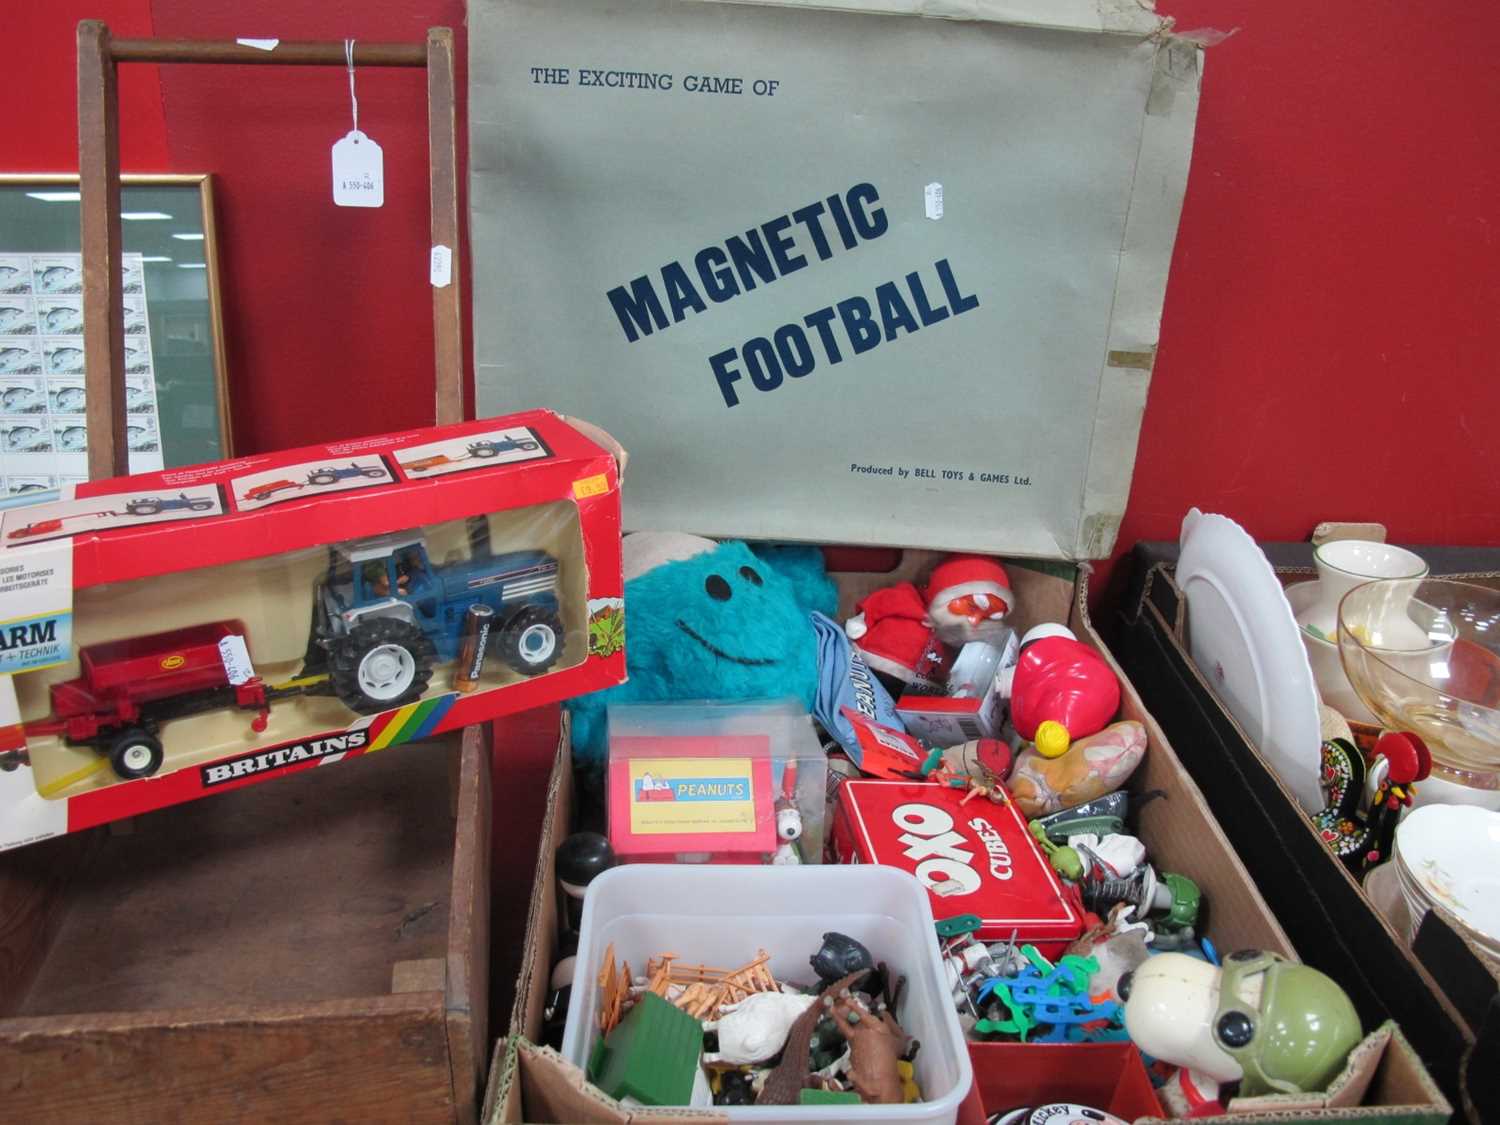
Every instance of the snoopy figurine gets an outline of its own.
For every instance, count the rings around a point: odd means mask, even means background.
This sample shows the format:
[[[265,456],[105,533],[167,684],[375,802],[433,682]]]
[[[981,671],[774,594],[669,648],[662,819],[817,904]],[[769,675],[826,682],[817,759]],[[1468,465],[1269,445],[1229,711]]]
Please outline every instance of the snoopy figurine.
[[[782,781],[783,794],[775,801],[776,830],[778,845],[770,860],[772,865],[801,865],[803,861],[797,843],[803,832],[802,817],[793,799],[796,785],[796,760],[789,760],[784,767]]]

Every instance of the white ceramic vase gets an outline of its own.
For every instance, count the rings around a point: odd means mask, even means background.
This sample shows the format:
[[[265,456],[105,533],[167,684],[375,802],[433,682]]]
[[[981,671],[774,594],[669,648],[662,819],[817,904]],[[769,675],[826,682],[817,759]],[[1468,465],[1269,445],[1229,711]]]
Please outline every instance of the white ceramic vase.
[[[1295,614],[1298,626],[1316,638],[1337,646],[1338,606],[1344,595],[1357,586],[1376,579],[1422,579],[1430,571],[1425,561],[1412,552],[1383,543],[1354,540],[1340,540],[1323,544],[1315,551],[1314,560],[1318,575],[1318,596],[1307,600]],[[1413,622],[1411,638],[1392,638],[1390,647],[1400,649],[1426,647],[1427,638]]]

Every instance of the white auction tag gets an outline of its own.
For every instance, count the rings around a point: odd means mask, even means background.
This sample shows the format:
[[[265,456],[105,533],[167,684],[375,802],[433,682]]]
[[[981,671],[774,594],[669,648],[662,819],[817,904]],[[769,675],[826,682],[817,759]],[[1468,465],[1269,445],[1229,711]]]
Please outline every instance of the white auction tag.
[[[229,634],[219,639],[218,646],[222,664],[228,681],[233,686],[242,685],[255,677],[255,673],[244,637],[236,634]]]
[[[445,287],[451,283],[452,265],[452,255],[451,250],[447,245],[437,244],[432,247],[430,265],[430,282],[433,287],[441,288]]]
[[[924,207],[926,217],[934,221],[942,219],[944,214],[943,187],[941,183],[934,182],[926,185],[924,189]]]
[[[382,207],[384,198],[383,179],[383,153],[381,147],[364,133],[355,129],[335,143],[332,149],[333,199],[336,205],[351,207]]]

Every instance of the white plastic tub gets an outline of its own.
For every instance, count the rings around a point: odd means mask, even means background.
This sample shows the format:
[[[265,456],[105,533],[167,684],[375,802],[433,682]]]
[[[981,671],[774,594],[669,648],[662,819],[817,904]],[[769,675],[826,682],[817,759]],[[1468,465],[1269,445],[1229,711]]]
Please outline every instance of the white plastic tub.
[[[734,1121],[806,1121],[953,1122],[973,1080],[969,1055],[944,979],[927,891],[913,876],[893,868],[866,865],[718,866],[640,864],[617,867],[598,877],[588,888],[583,911],[576,973],[567,1018],[562,1054],[584,1068],[597,1031],[598,974],[604,950],[613,942],[616,961],[629,961],[633,973],[643,973],[648,959],[670,951],[684,962],[730,967],[750,961],[761,948],[771,954],[770,969],[778,979],[812,984],[817,978],[807,963],[827,931],[836,930],[863,942],[894,973],[909,978],[897,1017],[904,1031],[922,1043],[914,1067],[925,1101],[900,1106],[774,1107],[715,1107]]]

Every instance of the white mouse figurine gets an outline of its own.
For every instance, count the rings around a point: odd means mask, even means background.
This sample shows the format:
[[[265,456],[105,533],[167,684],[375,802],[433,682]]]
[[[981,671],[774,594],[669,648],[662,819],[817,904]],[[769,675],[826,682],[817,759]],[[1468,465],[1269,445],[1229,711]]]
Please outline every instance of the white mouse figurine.
[[[726,1014],[720,1020],[704,1022],[704,1030],[718,1033],[719,1051],[703,1055],[704,1063],[725,1062],[739,1065],[761,1062],[772,1057],[783,1048],[793,1023],[815,1000],[815,996],[776,992],[754,993],[742,1001],[722,1008]]]

